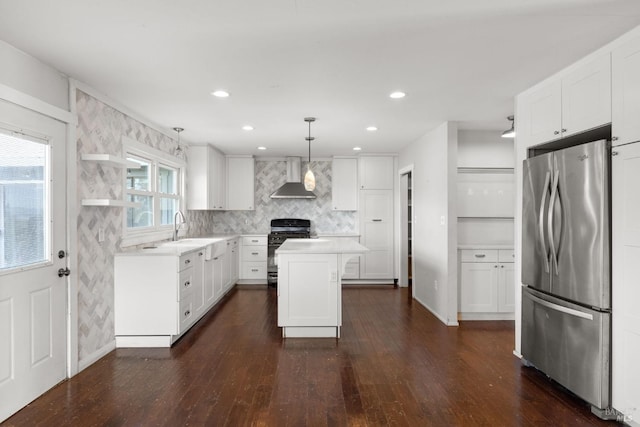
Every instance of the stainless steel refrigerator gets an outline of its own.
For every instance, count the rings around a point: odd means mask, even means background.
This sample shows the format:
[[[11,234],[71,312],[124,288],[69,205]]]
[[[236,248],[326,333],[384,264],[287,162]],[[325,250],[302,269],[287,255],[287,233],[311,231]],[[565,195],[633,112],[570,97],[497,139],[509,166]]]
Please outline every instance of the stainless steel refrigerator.
[[[597,414],[607,413],[610,406],[611,294],[610,277],[610,151],[605,139],[529,158],[523,164],[522,309],[522,334],[521,351],[526,363],[532,365],[592,405],[593,412]]]

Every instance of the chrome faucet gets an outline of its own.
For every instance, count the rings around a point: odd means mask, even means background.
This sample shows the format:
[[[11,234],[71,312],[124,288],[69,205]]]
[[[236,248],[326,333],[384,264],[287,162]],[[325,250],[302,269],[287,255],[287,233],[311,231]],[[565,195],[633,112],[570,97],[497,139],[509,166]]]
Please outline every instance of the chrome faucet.
[[[183,213],[179,210],[175,212],[174,219],[174,226],[173,241],[177,241],[178,239],[178,230],[180,225],[186,223],[186,221]]]

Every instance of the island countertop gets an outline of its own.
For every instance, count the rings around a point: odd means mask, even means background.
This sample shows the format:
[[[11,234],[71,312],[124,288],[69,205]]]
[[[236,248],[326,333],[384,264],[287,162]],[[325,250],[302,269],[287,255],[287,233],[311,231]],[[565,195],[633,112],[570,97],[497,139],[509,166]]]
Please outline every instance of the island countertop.
[[[317,238],[311,239],[288,239],[275,251],[276,255],[293,254],[358,254],[368,252],[369,249],[355,241],[343,239],[333,240]]]

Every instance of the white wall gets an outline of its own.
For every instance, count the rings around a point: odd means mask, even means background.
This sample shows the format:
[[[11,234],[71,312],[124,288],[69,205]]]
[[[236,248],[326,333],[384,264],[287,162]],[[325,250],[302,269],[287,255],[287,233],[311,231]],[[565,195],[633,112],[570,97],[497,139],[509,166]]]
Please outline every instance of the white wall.
[[[457,166],[463,168],[514,168],[514,139],[501,138],[502,131],[480,130],[459,130],[458,135],[458,143]]]
[[[61,73],[27,54],[0,40],[0,84],[4,85],[48,103],[69,112],[69,94],[68,89],[69,85],[67,77]]]
[[[446,324],[457,325],[457,217],[455,210],[457,166],[457,127],[455,123],[446,122],[403,149],[400,153],[398,166],[400,170],[413,164],[412,191],[414,212],[413,249],[415,268],[413,283],[415,298]]]

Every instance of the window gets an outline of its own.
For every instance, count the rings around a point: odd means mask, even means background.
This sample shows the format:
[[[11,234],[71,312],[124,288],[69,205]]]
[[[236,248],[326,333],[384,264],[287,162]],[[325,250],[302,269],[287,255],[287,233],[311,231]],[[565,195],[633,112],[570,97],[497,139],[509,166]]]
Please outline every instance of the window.
[[[173,231],[174,214],[181,209],[184,177],[184,163],[164,153],[130,140],[126,140],[124,146],[126,159],[137,164],[126,169],[125,187],[126,201],[136,203],[136,207],[127,207],[125,222],[125,240],[132,244],[136,244],[168,237]]]
[[[12,135],[9,131],[1,130],[0,135],[0,271],[42,263],[48,260],[47,252],[49,233],[49,212],[47,207],[49,188],[49,147],[45,141],[30,140],[25,136]]]

